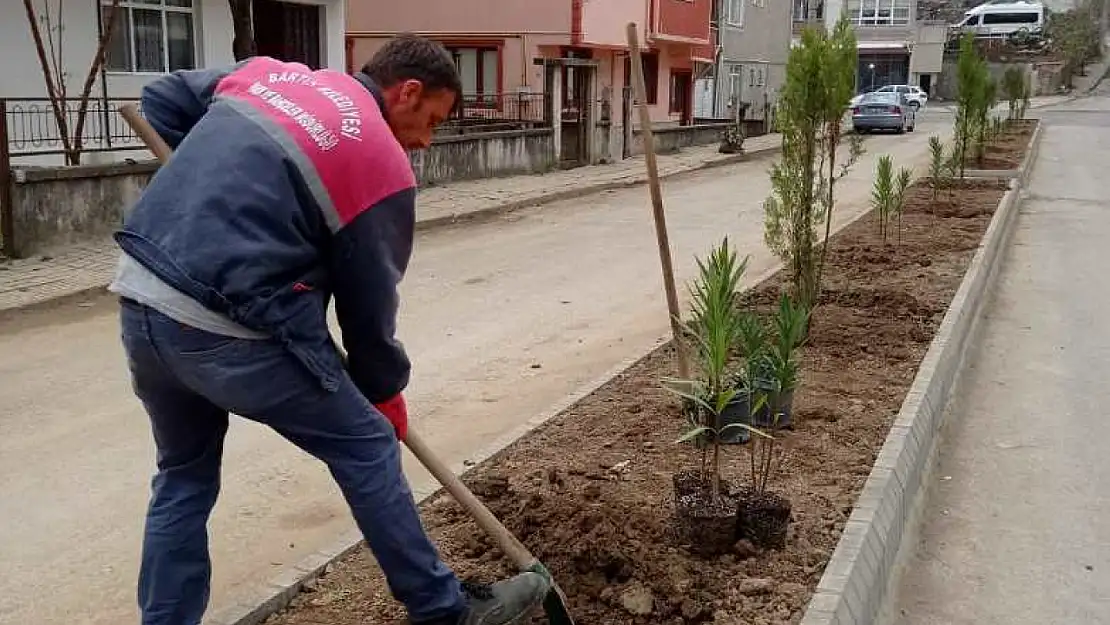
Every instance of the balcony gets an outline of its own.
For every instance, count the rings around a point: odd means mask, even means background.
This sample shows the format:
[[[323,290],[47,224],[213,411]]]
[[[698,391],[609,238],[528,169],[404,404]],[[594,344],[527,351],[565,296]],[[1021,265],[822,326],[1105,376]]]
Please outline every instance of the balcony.
[[[680,43],[704,46],[710,43],[711,36],[710,28],[713,0],[651,0],[652,27],[649,33],[649,39],[665,42]]]
[[[697,62],[708,63],[714,63],[716,60],[716,52],[719,42],[719,30],[715,25],[710,28],[710,43],[707,45],[698,45],[694,46],[691,53],[691,57]]]

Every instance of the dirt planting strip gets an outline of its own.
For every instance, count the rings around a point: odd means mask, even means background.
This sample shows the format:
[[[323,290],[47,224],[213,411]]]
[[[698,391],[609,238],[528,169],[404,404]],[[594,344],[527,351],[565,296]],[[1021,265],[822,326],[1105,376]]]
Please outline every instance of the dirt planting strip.
[[[906,558],[912,554],[938,449],[938,436],[948,402],[957,386],[969,345],[973,345],[983,310],[1000,267],[1019,210],[1021,186],[1028,180],[1039,150],[1042,127],[1036,123],[1019,169],[1001,202],[931,344],[851,514],[839,542],[809,604],[802,625],[887,622],[896,617],[889,612],[897,604],[896,589]]]
[[[1028,169],[1027,164],[1032,162],[1030,156],[1035,157],[1034,146],[1038,144],[1041,126],[1038,120],[1021,120],[1016,127],[989,141],[986,147],[985,158],[981,162],[973,157],[967,158],[965,176],[972,178],[984,178],[1007,179],[1021,177]]]
[[[729,555],[713,560],[700,559],[673,537],[671,474],[696,463],[695,451],[673,443],[683,426],[676,400],[660,388],[659,379],[674,372],[671,349],[666,344],[574,402],[527,435],[483,461],[464,477],[473,489],[552,570],[570,596],[571,608],[580,623],[791,623],[872,622],[896,576],[899,547],[908,537],[932,455],[933,438],[1015,213],[1016,183],[982,180],[962,184],[949,201],[934,205],[927,185],[914,185],[906,211],[901,243],[880,243],[870,214],[834,236],[825,291],[803,359],[794,430],[782,436],[789,457],[773,490],[791,499],[794,516],[785,549],[763,551],[742,540]],[[281,597],[282,604],[300,589],[289,609],[270,618],[272,625],[404,623],[403,611],[388,595],[380,572],[366,550],[345,549],[322,578],[292,580]],[[487,582],[513,572],[495,548],[447,495],[439,493],[422,504],[424,521],[447,561],[465,578]],[[745,480],[746,452],[733,448],[726,453],[722,471],[727,479]],[[773,303],[782,283],[778,274],[753,289],[748,299],[759,306]],[[256,612],[247,620],[212,622],[255,623],[266,613]]]
[[[683,426],[677,401],[660,387],[660,377],[673,373],[672,350],[662,347],[517,442],[472,469],[465,478],[478,494],[552,570],[570,596],[570,608],[580,623],[793,623],[860,615],[851,622],[871,622],[864,611],[879,605],[894,559],[901,538],[875,542],[883,530],[900,538],[911,491],[900,487],[914,475],[896,470],[909,439],[921,444],[925,422],[898,421],[913,402],[940,410],[952,383],[913,387],[923,356],[925,371],[942,371],[953,379],[959,363],[938,363],[940,343],[961,356],[976,312],[967,305],[979,303],[995,259],[1013,212],[1013,190],[994,221],[991,217],[1005,191],[1005,182],[978,181],[957,189],[959,211],[934,211],[928,187],[916,186],[906,211],[901,244],[879,242],[872,216],[866,216],[836,235],[831,249],[825,294],[803,360],[794,431],[782,436],[789,457],[773,489],[792,500],[793,520],[785,549],[764,551],[741,539],[730,554],[711,560],[699,558],[673,536],[671,474],[697,463],[696,451],[673,443]],[[403,612],[387,593],[379,570],[365,550],[336,561],[329,574],[305,588],[288,610],[271,618],[272,625],[404,623]],[[465,578],[487,582],[512,572],[493,545],[445,494],[434,495],[421,506],[425,522],[447,561]],[[745,480],[746,452],[733,447],[724,454],[723,475],[730,480]],[[782,281],[776,275],[753,290],[749,299],[758,306],[774,302]],[[876,503],[872,512],[855,506],[861,490]],[[900,447],[890,452],[883,439],[901,432]],[[886,574],[873,563],[891,561]],[[875,472],[890,478],[876,487]],[[960,284],[968,265],[978,268]],[[881,515],[888,530],[875,528]]]

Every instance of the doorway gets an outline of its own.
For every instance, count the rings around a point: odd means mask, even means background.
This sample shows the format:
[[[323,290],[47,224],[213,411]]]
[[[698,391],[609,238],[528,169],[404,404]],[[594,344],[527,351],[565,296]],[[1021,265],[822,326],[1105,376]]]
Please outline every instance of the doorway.
[[[930,74],[921,74],[919,78],[919,86],[926,94],[930,96],[932,95],[931,91],[932,75]]]
[[[284,61],[301,63],[312,69],[321,69],[322,46],[321,27],[323,6],[296,4],[275,0],[254,0],[252,14],[257,54],[271,57]]]
[[[566,168],[581,166],[589,163],[589,137],[593,129],[594,121],[591,117],[593,85],[595,76],[595,65],[591,62],[592,50],[564,49],[561,70],[563,82],[563,101],[561,105],[561,143],[560,165]]]
[[[680,125],[685,126],[692,124],[693,75],[691,70],[672,70],[671,74],[670,97],[670,104],[669,109],[670,113],[679,115]]]

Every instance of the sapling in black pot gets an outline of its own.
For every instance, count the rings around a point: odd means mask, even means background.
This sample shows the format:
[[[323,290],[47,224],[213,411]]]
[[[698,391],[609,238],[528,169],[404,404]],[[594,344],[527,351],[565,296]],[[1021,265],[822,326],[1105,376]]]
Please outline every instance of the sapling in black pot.
[[[809,311],[800,305],[793,302],[787,293],[782,293],[779,306],[771,321],[775,331],[767,356],[768,367],[773,384],[768,396],[767,409],[761,419],[755,421],[755,425],[775,429],[793,426],[792,413],[794,393],[797,386],[799,366],[798,351],[806,337],[809,320]]]
[[[785,455],[777,438],[760,430],[761,436],[755,436],[749,449],[751,465],[750,481],[736,493],[736,537],[749,540],[755,545],[766,548],[779,549],[785,547],[792,507],[789,499],[769,489],[770,480],[780,471]],[[760,390],[753,392],[753,416],[768,400],[770,395]],[[778,427],[781,412],[772,410],[772,430]]]
[[[737,505],[727,485],[722,483],[720,472],[721,436],[734,429],[743,429],[762,436],[766,435],[745,423],[723,424],[720,416],[735,399],[738,392],[733,382],[733,353],[738,327],[738,310],[736,306],[736,291],[746,263],[738,260],[727,239],[704,260],[698,259],[699,274],[691,288],[692,320],[686,325],[687,333],[696,346],[697,362],[696,379],[687,380],[669,379],[665,381],[668,389],[683,398],[690,427],[676,442],[696,442],[701,449],[701,462],[698,472],[680,471],[674,475],[676,511],[676,528],[680,537],[696,553],[709,556],[727,552],[735,541]]]

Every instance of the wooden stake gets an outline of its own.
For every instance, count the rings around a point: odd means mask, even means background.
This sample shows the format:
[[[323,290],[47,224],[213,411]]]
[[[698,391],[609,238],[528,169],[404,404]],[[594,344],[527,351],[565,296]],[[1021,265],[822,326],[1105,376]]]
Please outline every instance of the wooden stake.
[[[673,265],[660,186],[650,114],[646,100],[646,85],[644,76],[637,24],[631,21],[627,26],[627,36],[630,53],[634,96],[639,111],[641,132],[643,143],[656,232],[668,309],[678,362],[678,374],[681,379],[690,379],[690,366],[685,347],[683,343]]]

